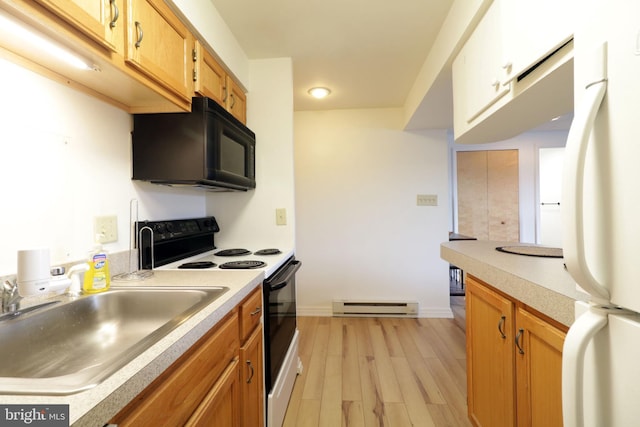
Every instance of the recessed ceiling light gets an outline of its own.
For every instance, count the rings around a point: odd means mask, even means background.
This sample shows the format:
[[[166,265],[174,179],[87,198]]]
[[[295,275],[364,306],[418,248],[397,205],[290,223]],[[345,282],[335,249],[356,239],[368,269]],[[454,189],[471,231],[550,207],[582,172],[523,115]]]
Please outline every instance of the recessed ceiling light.
[[[321,99],[329,95],[331,92],[328,88],[322,87],[314,87],[309,90],[308,93],[315,98],[320,99]]]

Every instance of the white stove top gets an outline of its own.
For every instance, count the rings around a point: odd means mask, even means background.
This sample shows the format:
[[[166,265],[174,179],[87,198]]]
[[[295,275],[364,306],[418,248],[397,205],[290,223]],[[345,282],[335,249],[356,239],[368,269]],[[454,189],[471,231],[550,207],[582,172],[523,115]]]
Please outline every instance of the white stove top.
[[[236,249],[234,248],[218,248],[214,250],[200,254],[155,268],[161,270],[183,270],[178,268],[182,264],[193,262],[212,262],[217,265],[211,268],[201,269],[199,271],[220,271],[220,265],[232,261],[261,261],[265,263],[265,266],[252,269],[265,272],[265,278],[270,276],[288,259],[295,254],[293,249],[280,249],[281,253],[273,255],[255,255],[254,252],[264,248],[255,249],[249,248],[243,248],[252,252],[252,254],[235,256],[217,256],[214,254],[226,249]],[[223,271],[236,271],[232,269],[226,269]]]

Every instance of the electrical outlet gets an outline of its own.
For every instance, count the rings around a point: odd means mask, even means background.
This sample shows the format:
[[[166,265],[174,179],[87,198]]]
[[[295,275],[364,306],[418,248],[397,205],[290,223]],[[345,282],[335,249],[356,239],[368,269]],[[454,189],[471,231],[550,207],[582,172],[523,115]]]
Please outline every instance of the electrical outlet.
[[[276,225],[285,225],[287,224],[286,213],[286,209],[284,208],[277,208],[276,211]]]
[[[117,224],[117,216],[113,215],[114,216],[105,216],[95,217],[94,222],[94,231],[96,235],[100,235],[100,243],[109,243],[118,241]]]
[[[417,205],[420,206],[437,206],[438,204],[438,199],[437,195],[418,194],[417,197]]]

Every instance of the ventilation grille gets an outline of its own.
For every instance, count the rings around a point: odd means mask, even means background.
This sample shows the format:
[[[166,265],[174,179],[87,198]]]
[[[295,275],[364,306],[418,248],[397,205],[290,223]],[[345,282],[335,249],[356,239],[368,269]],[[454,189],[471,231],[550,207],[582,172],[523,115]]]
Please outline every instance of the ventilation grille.
[[[333,301],[333,316],[378,316],[401,317],[417,317],[418,311],[418,303],[409,301],[388,302],[376,301],[344,300]]]

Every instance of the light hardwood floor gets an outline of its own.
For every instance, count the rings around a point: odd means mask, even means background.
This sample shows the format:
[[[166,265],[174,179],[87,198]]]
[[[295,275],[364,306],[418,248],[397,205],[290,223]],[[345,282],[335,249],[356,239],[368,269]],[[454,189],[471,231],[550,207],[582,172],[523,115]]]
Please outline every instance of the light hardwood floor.
[[[467,419],[464,314],[464,297],[452,297],[455,319],[346,318],[324,317],[299,317],[298,324],[301,333],[300,354],[304,367],[303,373],[298,376],[284,421],[284,427],[325,426],[329,427],[346,426],[360,427],[379,426],[471,426]]]

